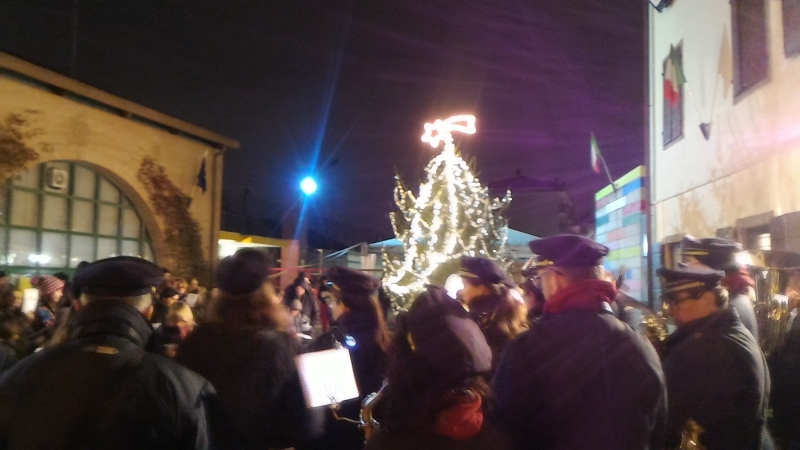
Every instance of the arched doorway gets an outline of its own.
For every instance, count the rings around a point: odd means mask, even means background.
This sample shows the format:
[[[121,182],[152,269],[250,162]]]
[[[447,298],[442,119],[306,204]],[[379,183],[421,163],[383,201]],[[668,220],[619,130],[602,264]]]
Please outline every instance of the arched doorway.
[[[149,235],[134,204],[114,182],[88,165],[77,162],[53,161],[36,165],[0,187],[0,270],[19,276],[65,272],[71,275],[81,261],[93,261],[104,258],[122,255],[139,256],[152,261],[154,259]]]

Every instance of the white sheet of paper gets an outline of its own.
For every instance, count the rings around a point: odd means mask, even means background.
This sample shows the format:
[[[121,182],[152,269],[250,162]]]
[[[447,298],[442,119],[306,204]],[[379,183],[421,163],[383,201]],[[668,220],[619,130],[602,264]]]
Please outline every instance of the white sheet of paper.
[[[23,289],[23,301],[21,309],[23,313],[31,313],[35,311],[38,303],[39,297],[39,290],[35,288]]]
[[[185,299],[187,304],[188,303],[190,307],[194,307],[197,302],[199,298],[199,294],[189,293],[191,294],[187,294]]]
[[[329,350],[302,354],[298,356],[296,360],[308,407],[315,407],[329,405],[333,403],[355,398],[359,396],[349,352],[349,350],[344,349]]]

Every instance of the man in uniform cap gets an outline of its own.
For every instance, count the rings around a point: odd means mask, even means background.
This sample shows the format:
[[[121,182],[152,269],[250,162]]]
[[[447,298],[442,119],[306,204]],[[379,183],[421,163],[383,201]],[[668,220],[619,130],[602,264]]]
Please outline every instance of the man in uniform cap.
[[[683,431],[689,427],[688,422],[692,420],[704,429],[699,440],[708,450],[755,449],[769,448],[769,436],[766,430],[766,417],[769,392],[769,374],[765,359],[751,333],[746,330],[738,316],[727,304],[727,292],[719,284],[725,273],[700,265],[682,267],[676,270],[662,268],[658,270],[662,285],[662,296],[678,328],[667,340],[664,368],[669,396],[668,419],[665,435],[668,448],[675,448],[680,444]]]
[[[701,264],[715,270],[724,271],[725,275],[720,284],[729,291],[729,306],[736,310],[742,323],[753,335],[758,343],[759,338],[758,329],[754,308],[755,296],[754,288],[755,283],[746,268],[736,261],[736,254],[742,251],[742,246],[736,242],[719,238],[710,238],[698,239],[691,236],[685,236],[682,241],[682,248],[685,261],[688,265],[694,265]]]
[[[640,449],[659,448],[666,414],[666,393],[663,373],[658,356],[647,339],[614,317],[609,306],[615,295],[614,285],[605,280],[601,262],[609,249],[589,239],[576,235],[558,235],[530,242],[530,248],[536,256],[536,277],[545,297],[544,313],[536,327],[524,333],[510,345],[492,381],[497,405],[493,415],[515,440],[518,448],[575,449]]]
[[[0,380],[0,448],[103,448],[126,449],[160,448],[203,449],[218,447],[224,437],[216,433],[220,426],[215,390],[207,381],[195,373],[167,359],[144,351],[154,331],[146,318],[151,309],[151,290],[163,281],[163,274],[157,266],[143,259],[130,257],[116,257],[98,261],[83,268],[74,281],[81,286],[83,307],[77,317],[72,339],[30,356],[19,363]]]

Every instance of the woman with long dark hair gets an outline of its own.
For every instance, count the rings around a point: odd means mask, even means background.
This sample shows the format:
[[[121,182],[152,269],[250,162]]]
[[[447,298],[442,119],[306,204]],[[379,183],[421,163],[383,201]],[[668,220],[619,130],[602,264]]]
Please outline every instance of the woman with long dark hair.
[[[219,293],[210,304],[208,322],[198,327],[183,340],[179,346],[177,360],[207,378],[216,389],[239,445],[246,449],[265,449],[293,447],[308,437],[308,417],[301,385],[294,361],[294,353],[291,338],[285,331],[288,324],[288,315],[267,279],[270,263],[267,257],[257,250],[244,249],[220,262],[216,277]]]
[[[402,449],[410,448],[419,449],[501,449],[509,447],[507,438],[484,422],[484,415],[491,394],[486,379],[492,367],[492,353],[482,333],[466,312],[456,301],[449,298],[442,287],[432,286],[417,298],[405,317],[391,347],[388,382],[380,402],[380,431],[367,442],[366,448],[371,450]]]
[[[342,267],[333,267],[327,271],[327,286],[330,296],[326,296],[328,305],[331,310],[333,325],[329,331],[319,337],[310,347],[311,351],[343,347],[349,349],[360,397],[342,402],[338,412],[339,416],[354,420],[358,419],[361,403],[365,396],[380,389],[386,374],[387,352],[391,339],[377,298],[378,280],[360,271]],[[331,413],[326,412],[324,437],[314,444],[316,448],[339,449],[362,449],[364,441],[364,434],[355,424],[335,419]]]
[[[526,317],[527,309],[523,302],[514,298],[511,291],[514,285],[503,270],[494,262],[485,258],[465,257],[461,261],[461,269],[459,273],[463,281],[464,285],[461,296],[470,316],[479,326],[492,350],[495,363],[499,362],[501,356],[508,343],[515,337],[527,329]]]

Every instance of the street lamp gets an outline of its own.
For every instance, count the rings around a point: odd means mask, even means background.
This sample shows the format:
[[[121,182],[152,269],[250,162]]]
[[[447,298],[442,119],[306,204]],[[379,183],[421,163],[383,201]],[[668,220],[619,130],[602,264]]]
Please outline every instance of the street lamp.
[[[302,192],[306,195],[310,195],[314,194],[317,190],[318,186],[316,182],[313,177],[307,176],[301,181],[300,186]]]

